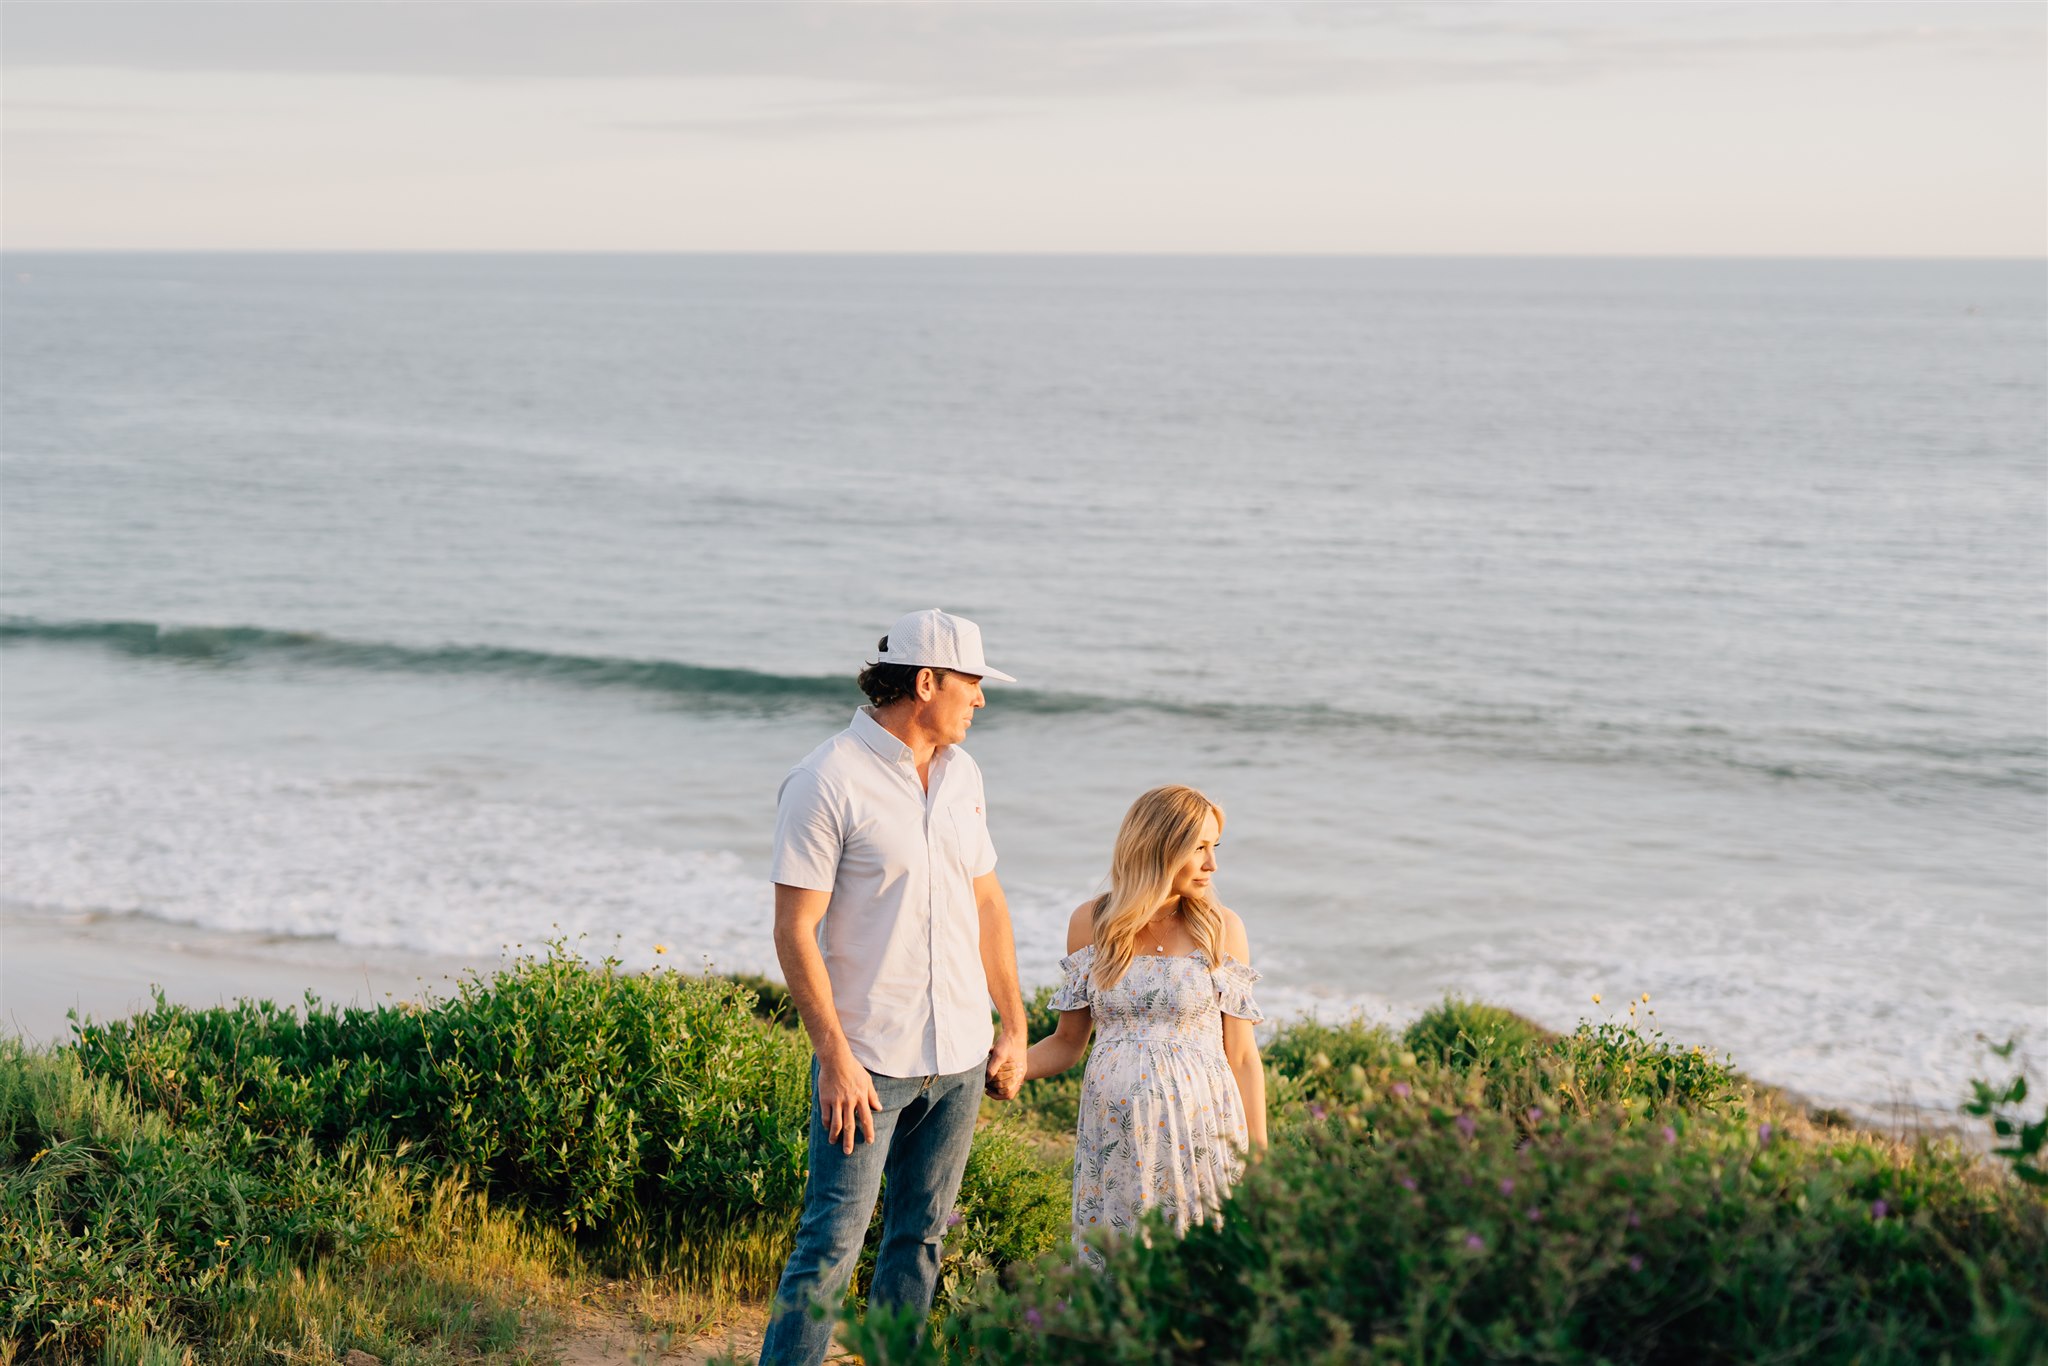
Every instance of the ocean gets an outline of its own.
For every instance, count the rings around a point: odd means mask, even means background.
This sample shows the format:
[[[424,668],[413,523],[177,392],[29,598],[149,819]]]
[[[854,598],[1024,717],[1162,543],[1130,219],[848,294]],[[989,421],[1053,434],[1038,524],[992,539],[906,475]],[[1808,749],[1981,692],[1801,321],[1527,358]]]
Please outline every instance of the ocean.
[[[140,917],[474,959],[561,938],[591,953],[773,972],[766,866],[776,784],[859,700],[851,679],[898,613],[934,605],[972,617],[1014,686],[994,685],[973,734],[1027,984],[1053,981],[1068,911],[1101,886],[1122,809],[1156,782],[1196,783],[1228,812],[1218,891],[1247,920],[1268,1013],[1403,1019],[1449,992],[1489,999],[1564,1028],[1645,992],[1669,1036],[1727,1051],[1751,1074],[1866,1114],[1960,1101],[1989,1036],[2048,1044],[2048,283],[2041,262],[1292,258],[5,254],[0,301],[0,892],[12,917]]]

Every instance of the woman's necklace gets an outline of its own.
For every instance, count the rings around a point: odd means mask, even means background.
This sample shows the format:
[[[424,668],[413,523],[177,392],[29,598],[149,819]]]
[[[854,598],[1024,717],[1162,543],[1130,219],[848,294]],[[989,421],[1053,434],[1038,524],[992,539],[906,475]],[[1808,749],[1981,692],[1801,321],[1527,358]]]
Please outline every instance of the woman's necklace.
[[[1170,923],[1179,918],[1181,912],[1177,906],[1175,911],[1161,921],[1156,921],[1146,926],[1148,930],[1155,928],[1155,924]],[[1154,953],[1164,955],[1166,951],[1164,943],[1155,944]],[[1166,936],[1163,930],[1151,937],[1162,939]]]

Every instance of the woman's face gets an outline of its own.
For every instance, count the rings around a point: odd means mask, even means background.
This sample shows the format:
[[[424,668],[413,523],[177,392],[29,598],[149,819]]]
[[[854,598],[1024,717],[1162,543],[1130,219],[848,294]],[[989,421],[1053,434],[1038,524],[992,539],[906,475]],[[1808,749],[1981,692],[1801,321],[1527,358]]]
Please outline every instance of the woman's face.
[[[1212,883],[1217,864],[1216,856],[1220,843],[1220,822],[1213,808],[1205,817],[1198,843],[1175,872],[1171,890],[1176,897],[1200,896],[1205,897],[1212,895]]]

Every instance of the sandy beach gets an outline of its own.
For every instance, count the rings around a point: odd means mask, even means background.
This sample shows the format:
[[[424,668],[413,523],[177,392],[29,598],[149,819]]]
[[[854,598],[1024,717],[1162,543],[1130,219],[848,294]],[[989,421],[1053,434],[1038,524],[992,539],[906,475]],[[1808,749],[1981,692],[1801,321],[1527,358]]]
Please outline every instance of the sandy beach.
[[[0,907],[0,1029],[43,1044],[69,1039],[69,1011],[101,1020],[117,1019],[149,1007],[152,986],[160,986],[172,1002],[205,1007],[246,998],[298,1003],[309,990],[331,1003],[366,1005],[421,998],[443,990],[471,964],[415,954],[347,946],[334,940],[212,931],[126,914],[47,915],[12,906]]]

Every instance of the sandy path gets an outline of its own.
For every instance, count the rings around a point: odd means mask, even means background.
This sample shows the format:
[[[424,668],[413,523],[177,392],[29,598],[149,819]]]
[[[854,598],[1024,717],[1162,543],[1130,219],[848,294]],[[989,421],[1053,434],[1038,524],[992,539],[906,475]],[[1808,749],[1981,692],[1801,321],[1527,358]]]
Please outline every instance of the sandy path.
[[[766,1323],[766,1305],[741,1305],[732,1307],[690,1343],[673,1342],[657,1354],[657,1336],[640,1332],[629,1315],[594,1309],[588,1311],[552,1344],[563,1366],[701,1366],[730,1352],[749,1364],[757,1359]],[[858,1357],[836,1352],[827,1358],[829,1363],[858,1366]]]

